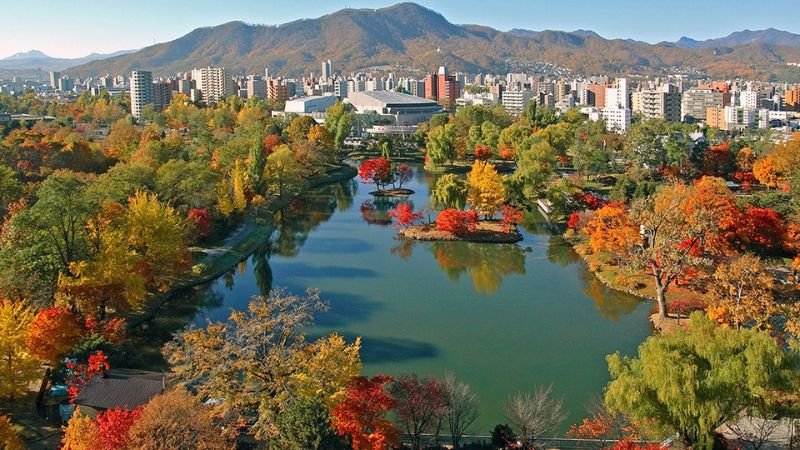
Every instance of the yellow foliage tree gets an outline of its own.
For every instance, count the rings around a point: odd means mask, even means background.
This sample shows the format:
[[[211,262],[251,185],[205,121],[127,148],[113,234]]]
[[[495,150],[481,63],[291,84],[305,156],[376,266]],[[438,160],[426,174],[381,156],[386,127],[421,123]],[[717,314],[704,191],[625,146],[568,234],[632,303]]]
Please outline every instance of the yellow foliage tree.
[[[775,163],[775,158],[771,155],[769,155],[757,161],[753,165],[753,173],[756,179],[762,184],[769,187],[776,187],[780,180]]]
[[[493,165],[482,161],[476,161],[467,177],[467,181],[469,189],[468,197],[468,201],[472,208],[485,217],[490,218],[495,214],[506,201],[506,196],[505,187],[502,181],[502,177],[495,169]]]
[[[302,362],[300,366],[304,369],[293,375],[292,380],[296,390],[300,395],[309,398],[322,398],[330,410],[344,397],[347,384],[352,378],[358,376],[362,367],[359,353],[361,341],[358,337],[353,344],[347,345],[343,337],[337,334],[333,334],[325,338],[320,339],[298,351],[298,356]]]
[[[100,440],[99,431],[95,423],[90,417],[77,413],[70,418],[67,425],[64,429],[64,435],[62,439],[62,450],[95,450]]]
[[[24,450],[25,446],[13,427],[13,425],[7,416],[0,416],[0,448],[7,450]]]
[[[34,317],[34,311],[20,302],[15,302],[5,299],[0,299],[0,398],[15,398],[18,394],[26,392],[30,383],[38,379],[41,375],[42,371],[40,362],[33,357],[27,349],[26,342],[27,334]]]
[[[738,329],[743,325],[752,325],[753,328],[764,329],[770,328],[769,319],[779,312],[779,306],[774,299],[774,281],[763,262],[757,256],[747,255],[742,255],[735,258],[729,263],[720,265],[715,272],[709,291],[709,304],[718,320],[727,321]]]

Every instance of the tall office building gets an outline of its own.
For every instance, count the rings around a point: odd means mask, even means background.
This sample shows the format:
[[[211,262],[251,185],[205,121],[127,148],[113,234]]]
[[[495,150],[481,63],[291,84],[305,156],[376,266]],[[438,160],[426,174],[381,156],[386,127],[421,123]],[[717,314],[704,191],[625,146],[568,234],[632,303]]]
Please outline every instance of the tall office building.
[[[57,71],[51,71],[49,72],[50,76],[50,82],[51,88],[55,90],[59,88],[59,81],[61,77],[61,73]]]
[[[60,79],[59,77],[57,89],[62,92],[69,92],[73,90],[74,85],[73,81],[70,77],[66,76],[62,76]]]
[[[152,72],[147,71],[131,71],[130,83],[131,112],[135,118],[140,119],[145,105],[154,103]]]
[[[192,70],[192,78],[195,82],[195,88],[200,92],[200,100],[208,104],[212,104],[217,103],[224,98],[233,94],[233,80],[227,74],[225,67],[209,67]]]
[[[326,81],[332,79],[333,72],[332,71],[332,64],[330,60],[329,60],[322,62],[322,66],[321,79]]]

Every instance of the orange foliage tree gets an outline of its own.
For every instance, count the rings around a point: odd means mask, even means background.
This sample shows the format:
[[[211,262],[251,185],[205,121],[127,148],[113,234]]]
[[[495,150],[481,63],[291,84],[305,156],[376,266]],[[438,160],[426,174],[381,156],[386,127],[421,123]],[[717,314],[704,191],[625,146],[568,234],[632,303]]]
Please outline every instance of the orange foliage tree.
[[[36,357],[44,361],[54,363],[67,354],[84,335],[85,330],[79,317],[66,308],[53,307],[40,311],[34,319],[27,335],[27,344],[30,352]]]
[[[621,202],[612,202],[597,210],[582,230],[589,238],[589,245],[593,252],[597,253],[605,251],[611,253],[620,259],[628,255],[631,249],[641,241],[638,227],[634,224],[629,215],[626,206]]]
[[[386,387],[392,382],[392,378],[385,375],[378,375],[372,378],[356,377],[352,379],[347,388],[345,398],[333,409],[332,416],[333,427],[339,435],[349,438],[352,445],[353,450],[383,450],[399,443],[400,433],[394,425],[386,417],[388,413],[394,406],[394,401]]]

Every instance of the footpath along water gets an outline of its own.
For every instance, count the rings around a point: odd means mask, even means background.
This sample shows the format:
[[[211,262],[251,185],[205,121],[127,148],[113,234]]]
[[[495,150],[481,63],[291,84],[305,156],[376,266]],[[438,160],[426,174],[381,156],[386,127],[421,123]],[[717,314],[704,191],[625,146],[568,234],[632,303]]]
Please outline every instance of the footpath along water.
[[[280,286],[301,294],[307,287],[318,288],[331,309],[320,316],[310,334],[319,335],[337,331],[349,339],[361,336],[364,373],[399,375],[405,373],[440,376],[449,370],[472,387],[480,397],[480,416],[471,432],[486,435],[495,424],[508,422],[503,413],[503,403],[514,393],[552,384],[554,393],[563,399],[569,414],[562,431],[585,417],[587,404],[600,397],[609,378],[605,356],[616,351],[631,355],[651,332],[648,317],[651,306],[632,297],[609,290],[594,278],[567,244],[548,230],[538,213],[528,214],[522,227],[523,241],[517,244],[478,244],[458,242],[415,242],[398,240],[387,215],[397,199],[374,200],[369,194],[372,189],[357,179],[316,189],[275,215],[277,230],[251,257],[200,291],[206,305],[194,320],[200,326],[207,319],[224,320],[232,309],[244,309],[250,297]],[[418,209],[428,208],[429,187],[434,178],[418,171],[409,187],[417,192],[407,199]]]

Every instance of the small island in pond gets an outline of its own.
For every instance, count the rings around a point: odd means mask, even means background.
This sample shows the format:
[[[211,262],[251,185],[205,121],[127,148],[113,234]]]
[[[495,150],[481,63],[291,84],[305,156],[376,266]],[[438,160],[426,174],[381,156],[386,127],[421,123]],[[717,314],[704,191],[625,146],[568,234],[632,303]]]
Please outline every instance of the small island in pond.
[[[390,189],[378,190],[370,192],[370,195],[377,197],[406,197],[414,194],[416,192],[412,190],[404,188],[397,188],[395,189]]]
[[[522,235],[517,231],[516,227],[509,228],[508,225],[499,220],[484,220],[477,223],[474,230],[459,234],[438,228],[436,223],[417,225],[408,227],[400,230],[398,234],[401,238],[428,241],[461,241],[487,243],[516,243],[523,239]]]
[[[369,193],[376,197],[407,197],[415,193],[412,189],[403,188],[403,185],[412,179],[414,173],[412,167],[405,163],[401,163],[397,165],[393,165],[390,159],[382,158],[374,158],[363,161],[359,169],[359,174],[364,184],[375,184],[378,189]]]

